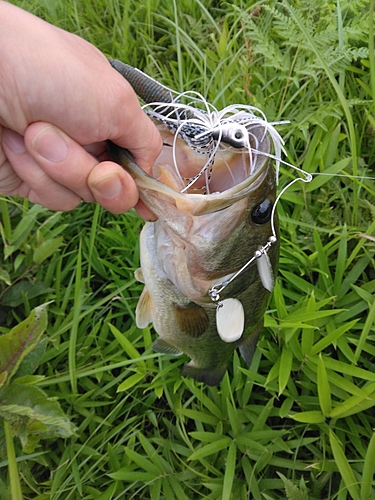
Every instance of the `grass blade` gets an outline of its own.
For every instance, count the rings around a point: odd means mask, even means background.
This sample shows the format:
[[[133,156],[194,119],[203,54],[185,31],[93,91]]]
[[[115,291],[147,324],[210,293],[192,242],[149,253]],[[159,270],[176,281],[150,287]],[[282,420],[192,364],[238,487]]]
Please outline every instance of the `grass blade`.
[[[326,417],[330,415],[332,409],[330,385],[329,384],[327,374],[322,356],[320,353],[318,360],[317,379],[317,383],[319,403],[323,414]]]
[[[370,500],[374,496],[373,487],[372,489],[374,479],[375,467],[375,432],[371,438],[364,460],[364,464],[362,476],[360,496],[360,500]]]
[[[224,437],[216,441],[208,444],[200,448],[191,454],[188,458],[189,461],[195,460],[199,460],[205,457],[212,455],[221,451],[225,449],[230,445],[231,441],[230,437]]]
[[[73,394],[77,394],[78,390],[77,384],[76,365],[76,353],[78,330],[81,310],[83,289],[82,272],[82,244],[80,239],[77,257],[75,280],[74,299],[73,317],[69,340],[69,373],[71,386]]]
[[[353,500],[361,500],[359,487],[353,471],[347,459],[340,443],[338,439],[331,429],[329,436],[333,455],[337,466],[345,485]]]
[[[10,480],[10,488],[11,492],[12,500],[22,500],[23,497],[22,494],[20,479],[16,458],[13,439],[10,424],[5,418],[3,422],[5,434],[7,455],[8,463],[9,476]]]
[[[236,454],[237,448],[235,442],[232,442],[229,447],[227,458],[226,462],[225,471],[223,486],[222,500],[230,500],[231,496],[233,483],[235,474],[236,462]]]
[[[363,349],[367,340],[370,331],[374,329],[375,319],[375,297],[373,297],[372,304],[370,305],[368,314],[362,331],[359,340],[355,353],[355,359],[356,363],[357,363],[361,355]]]

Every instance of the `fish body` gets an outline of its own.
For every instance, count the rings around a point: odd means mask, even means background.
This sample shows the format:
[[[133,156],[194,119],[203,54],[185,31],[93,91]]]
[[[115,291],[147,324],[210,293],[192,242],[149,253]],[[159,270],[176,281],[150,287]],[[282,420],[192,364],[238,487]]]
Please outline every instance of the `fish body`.
[[[163,150],[149,175],[136,164],[128,151],[109,142],[109,155],[132,175],[138,187],[141,199],[158,218],[156,222],[146,222],[140,237],[140,253],[141,267],[135,273],[137,279],[145,285],[136,309],[137,327],[144,328],[151,322],[159,336],[153,345],[155,351],[173,355],[186,354],[191,360],[182,369],[182,374],[211,385],[219,384],[227,368],[228,360],[238,346],[245,363],[250,364],[263,323],[263,319],[270,295],[270,286],[264,284],[255,256],[273,237],[272,244],[267,246],[266,259],[270,277],[276,273],[279,253],[277,216],[273,209],[276,196],[275,172],[270,159],[271,141],[263,125],[251,127],[250,149],[239,150],[226,145],[223,150],[217,149],[210,166],[209,190],[199,191],[208,183],[201,174],[205,163],[204,155],[190,147],[184,140],[177,138],[165,123],[158,122],[164,144]],[[234,304],[243,308],[243,333],[237,341],[224,341],[218,333],[218,307],[225,305],[224,315],[229,325],[237,322]],[[220,290],[219,297],[213,295],[211,290]],[[190,179],[196,179],[195,186],[191,186]],[[233,303],[225,299],[237,299]]]
[[[136,180],[142,201],[159,217],[156,222],[145,224],[140,238],[141,269],[135,276],[146,284],[136,310],[137,327],[144,328],[151,322],[161,338],[154,345],[155,350],[172,355],[187,354],[192,360],[183,368],[182,373],[211,385],[218,385],[225,372],[228,360],[237,346],[246,362],[250,363],[263,322],[263,317],[271,293],[264,287],[255,262],[235,278],[220,294],[220,299],[235,298],[241,302],[245,314],[244,333],[238,341],[232,343],[223,341],[218,335],[216,320],[216,305],[211,299],[208,292],[214,285],[224,282],[247,263],[258,248],[266,244],[272,234],[270,219],[262,224],[254,215],[262,204],[272,207],[275,201],[276,182],[274,170],[267,157],[263,157],[254,174],[228,190],[212,194],[196,194],[182,193],[150,176],[137,166],[126,151],[114,145],[110,145],[111,156],[123,166]],[[275,275],[279,251],[277,241],[269,250],[268,256]]]

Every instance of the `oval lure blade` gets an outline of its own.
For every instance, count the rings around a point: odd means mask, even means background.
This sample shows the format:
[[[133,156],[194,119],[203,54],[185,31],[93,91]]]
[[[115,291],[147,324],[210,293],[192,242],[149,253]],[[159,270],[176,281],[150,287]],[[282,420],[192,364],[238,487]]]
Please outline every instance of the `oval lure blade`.
[[[263,252],[261,257],[257,259],[257,265],[260,278],[263,285],[269,292],[272,292],[274,287],[274,281],[272,267],[267,252]]]
[[[236,299],[230,298],[221,301],[217,308],[216,317],[217,330],[220,337],[224,342],[236,342],[242,335],[244,327],[244,310],[240,301]]]

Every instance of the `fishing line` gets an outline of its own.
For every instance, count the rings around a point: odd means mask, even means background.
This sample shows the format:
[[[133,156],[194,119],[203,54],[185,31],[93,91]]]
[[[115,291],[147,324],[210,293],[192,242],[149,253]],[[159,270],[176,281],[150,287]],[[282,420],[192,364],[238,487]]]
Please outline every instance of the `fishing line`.
[[[267,253],[273,244],[277,241],[277,237],[275,227],[275,216],[277,205],[283,194],[296,182],[301,181],[308,184],[312,179],[312,175],[301,169],[279,159],[281,163],[290,166],[305,176],[304,178],[302,177],[295,178],[284,187],[277,196],[271,212],[271,228],[272,234],[265,245],[261,246],[254,253],[253,257],[227,280],[213,286],[208,292],[209,295],[213,301],[219,303],[220,299],[220,293],[235,279],[252,264],[255,260],[263,258],[267,260],[268,259]],[[266,288],[270,291],[269,283],[272,281],[269,276],[264,274],[260,276],[263,284],[267,284]],[[271,264],[267,261],[267,266],[272,273]],[[266,271],[263,268],[264,261],[261,265],[263,273]]]
[[[364,176],[356,175],[356,176],[349,174],[336,174],[324,172],[319,172],[315,173],[311,173],[310,175],[315,176],[325,176],[338,177],[342,177],[352,179],[372,180],[375,180],[375,177],[368,176]]]

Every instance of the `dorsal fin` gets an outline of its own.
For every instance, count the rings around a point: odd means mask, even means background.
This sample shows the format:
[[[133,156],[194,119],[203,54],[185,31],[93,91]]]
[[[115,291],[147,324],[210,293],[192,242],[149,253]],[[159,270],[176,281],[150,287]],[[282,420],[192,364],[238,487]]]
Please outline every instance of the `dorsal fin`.
[[[201,336],[207,329],[209,325],[209,319],[205,310],[200,306],[192,302],[184,306],[182,306],[175,304],[174,305],[178,327],[180,332],[188,336],[193,338],[197,338]]]
[[[150,295],[148,290],[146,286],[145,286],[139,299],[136,309],[136,323],[137,327],[142,329],[146,327],[150,323],[153,321],[152,314],[152,303]]]

